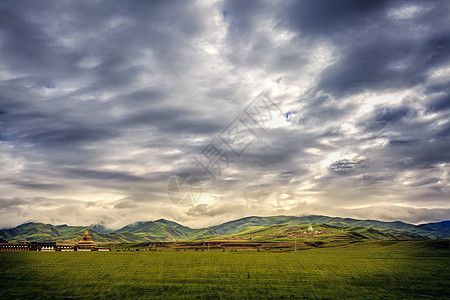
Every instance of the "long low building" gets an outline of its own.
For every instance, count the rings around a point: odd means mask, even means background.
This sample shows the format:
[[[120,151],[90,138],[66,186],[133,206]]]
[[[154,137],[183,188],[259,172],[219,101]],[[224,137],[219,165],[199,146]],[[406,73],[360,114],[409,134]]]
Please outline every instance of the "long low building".
[[[18,241],[20,242],[12,242],[0,243],[0,251],[28,251],[30,250],[29,243],[22,241]]]
[[[30,250],[33,251],[45,251],[52,252],[56,251],[56,242],[31,242],[30,245]]]

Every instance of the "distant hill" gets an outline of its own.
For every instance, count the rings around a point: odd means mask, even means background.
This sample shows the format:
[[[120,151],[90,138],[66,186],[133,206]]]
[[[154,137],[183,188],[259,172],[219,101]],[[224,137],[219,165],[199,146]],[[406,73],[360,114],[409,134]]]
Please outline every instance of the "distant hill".
[[[405,240],[428,239],[427,237],[417,234],[389,229],[381,229],[367,228],[355,226],[351,227],[343,227],[325,224],[309,224],[293,226],[284,224],[276,225],[260,227],[247,227],[235,232],[218,236],[216,239],[221,240],[241,240],[264,241],[272,241],[291,240],[294,238],[299,238],[305,241],[312,241],[316,242],[323,241],[350,241],[373,240]]]
[[[325,224],[343,227],[351,227],[355,226],[359,227],[404,231],[425,236],[429,238],[450,238],[450,233],[447,226],[449,226],[450,221],[446,221],[437,223],[432,223],[417,225],[410,224],[398,221],[394,222],[386,222],[374,220],[361,220],[349,218],[332,217],[316,215],[310,215],[308,216],[280,216],[262,217],[252,216],[235,220],[211,227],[215,231],[219,234],[227,234],[240,229],[253,226],[269,226],[283,224],[291,225],[314,224]]]
[[[116,231],[116,232],[120,233],[127,232],[134,233],[140,235],[145,235],[150,233],[158,240],[176,240],[193,239],[216,235],[218,234],[210,228],[197,229],[193,229],[179,224],[175,222],[162,219],[158,219],[160,220],[145,222],[139,222],[128,225]]]
[[[308,216],[283,216],[261,217],[253,216],[231,221],[212,227],[197,229],[190,228],[169,220],[161,219],[154,221],[132,223],[118,230],[112,231],[105,228],[101,225],[82,226],[54,225],[41,223],[26,223],[13,228],[0,230],[0,238],[10,241],[62,241],[72,243],[79,241],[88,227],[91,238],[98,243],[129,243],[159,241],[218,239],[288,239],[299,236],[318,239],[340,240],[338,239],[356,240],[372,239],[376,240],[389,239],[416,239],[439,238],[450,238],[450,221],[417,225],[408,224],[403,222],[389,222],[312,215]],[[312,228],[319,233],[310,234]]]
[[[0,237],[9,241],[61,241],[70,243],[79,241],[82,237],[86,228],[89,230],[89,234],[94,241],[101,243],[131,242],[150,241],[155,239],[151,235],[145,236],[139,236],[132,233],[120,233],[112,232],[107,234],[99,232],[91,227],[61,225],[55,226],[50,224],[36,223],[26,223],[13,228],[0,230]]]
[[[429,223],[418,225],[419,228],[422,228],[426,230],[441,230],[449,232],[450,228],[450,221],[441,221],[443,222]]]

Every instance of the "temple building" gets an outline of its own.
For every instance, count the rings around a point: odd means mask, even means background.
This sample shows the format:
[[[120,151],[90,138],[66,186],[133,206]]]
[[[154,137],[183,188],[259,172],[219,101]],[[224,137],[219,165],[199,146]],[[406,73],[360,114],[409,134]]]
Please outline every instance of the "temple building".
[[[74,245],[73,244],[69,244],[65,243],[66,244],[57,244],[56,249],[56,251],[65,252],[74,251],[75,249]]]
[[[2,240],[6,242],[4,243],[0,243],[0,251],[28,251],[29,249],[28,243],[22,241],[16,242],[8,242],[4,240]]]
[[[88,234],[88,229],[86,229],[85,232],[84,236],[83,236],[81,241],[78,242],[76,247],[77,249],[77,251],[92,251],[97,249],[97,244],[93,242]]]

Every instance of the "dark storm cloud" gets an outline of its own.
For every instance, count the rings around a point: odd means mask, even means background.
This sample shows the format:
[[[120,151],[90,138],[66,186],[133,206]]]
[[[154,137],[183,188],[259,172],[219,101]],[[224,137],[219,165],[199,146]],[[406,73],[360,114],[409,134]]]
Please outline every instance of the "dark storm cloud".
[[[335,172],[339,174],[349,174],[356,169],[362,166],[363,165],[363,161],[359,160],[348,160],[347,159],[343,160],[337,161],[331,164],[331,169]]]
[[[448,27],[443,31],[433,35],[429,40],[427,40],[421,54],[426,57],[426,62],[430,65],[435,66],[433,65],[438,65],[445,61],[447,61],[450,57],[450,31]],[[447,7],[448,9],[448,3],[446,3]]]
[[[159,132],[174,135],[184,134],[188,133],[193,134],[206,134],[213,135],[223,128],[223,124],[218,123],[217,119],[213,118],[210,116],[203,116],[198,112],[180,108],[159,107],[145,111],[141,111],[131,115],[129,115],[119,122],[121,125],[125,125],[126,127],[145,126],[153,127],[157,128]]]
[[[450,122],[448,122],[444,125],[443,125],[437,133],[436,136],[436,138],[447,138],[447,140],[450,136]]]
[[[66,169],[65,172],[69,175],[79,177],[85,179],[108,180],[124,182],[142,181],[143,179],[139,177],[131,175],[125,172],[111,171],[102,171],[82,169],[78,169],[72,168],[74,169]]]
[[[358,26],[369,24],[383,11],[387,1],[377,1],[339,0],[335,1],[331,0],[319,0],[317,1],[289,1],[287,12],[289,25],[295,28],[299,28],[302,33],[314,35],[318,34],[323,35],[328,37],[353,27],[356,31]]]
[[[292,40],[288,45],[281,44],[275,40],[272,31],[282,25],[280,17],[282,13],[281,9],[285,8],[284,4],[280,5],[269,1],[239,1],[232,0],[228,1],[224,1],[222,7],[223,15],[227,25],[227,45],[224,51],[228,60],[237,68],[244,71],[249,68],[263,70],[274,74],[296,72],[304,68],[308,63],[311,50],[296,41]],[[266,28],[262,28],[262,22],[274,17],[273,24],[265,24]]]
[[[343,95],[360,91],[364,89],[378,89],[410,87],[419,84],[424,78],[424,74],[428,69],[449,59],[448,38],[448,29],[442,21],[448,9],[449,4],[444,1],[435,1],[433,6],[414,19],[398,20],[389,17],[389,11],[403,6],[428,5],[419,1],[325,1],[293,1],[289,8],[286,20],[287,25],[298,30],[299,34],[305,34],[313,38],[318,35],[333,42],[339,49],[339,58],[336,64],[329,67],[320,81],[320,87],[337,95]],[[420,31],[424,31],[418,39],[417,35]]]
[[[87,128],[83,130],[79,128],[55,129],[49,130],[42,132],[33,134],[27,137],[30,142],[34,144],[43,144],[47,147],[64,146],[70,147],[74,144],[83,143],[88,143],[92,141],[97,141],[108,138],[112,137],[110,132],[101,129]]]
[[[434,97],[433,97],[429,104],[429,110],[434,112],[438,111],[442,111],[450,109],[450,93],[447,94]]]
[[[11,183],[22,188],[33,190],[40,190],[44,191],[55,190],[59,190],[63,188],[64,187],[63,185],[53,184],[38,183],[34,182],[33,183],[27,182],[13,182]]]
[[[410,114],[413,114],[411,108],[407,107],[381,107],[376,109],[374,113],[372,118],[365,122],[369,130],[378,130],[384,127],[388,126],[392,126],[400,122]]]
[[[389,64],[394,63],[408,55],[408,50],[412,45],[400,45],[397,47],[393,42],[386,39],[372,40],[369,44],[352,45],[345,57],[341,58],[339,63],[329,68],[319,84],[326,90],[338,95],[343,95],[350,93],[358,92],[364,89],[382,89],[398,87],[407,87],[415,84],[419,80],[417,70],[409,66],[413,70],[389,70]]]
[[[35,25],[23,15],[20,7],[23,2],[5,1],[0,7],[0,26],[2,29],[2,42],[1,52],[4,57],[8,57],[7,63],[21,70],[27,70],[34,68],[48,70],[57,67],[59,65],[70,66],[73,62],[74,57],[65,53],[58,53],[62,49],[53,44],[54,39],[43,31],[41,27]],[[42,75],[47,75],[45,70]],[[56,53],[60,54],[55,56]],[[48,51],[50,49],[53,51]]]

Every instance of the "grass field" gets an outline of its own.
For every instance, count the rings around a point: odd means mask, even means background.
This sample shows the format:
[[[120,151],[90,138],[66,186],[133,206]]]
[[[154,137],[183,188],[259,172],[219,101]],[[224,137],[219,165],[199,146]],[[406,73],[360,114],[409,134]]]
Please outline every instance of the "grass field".
[[[263,298],[288,299],[304,298],[333,299],[387,299],[450,298],[450,256],[449,241],[374,241],[354,243],[339,247],[319,248],[295,252],[213,251],[196,251],[178,252],[166,251],[112,252],[108,253],[88,252],[0,252],[0,299],[37,298],[93,299],[97,298],[170,299],[190,298],[205,299],[230,298],[259,299]]]

